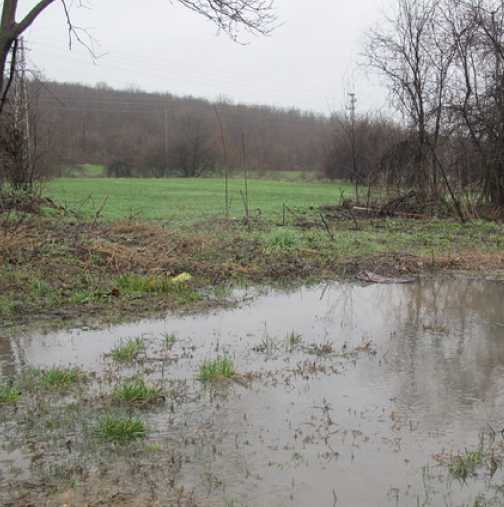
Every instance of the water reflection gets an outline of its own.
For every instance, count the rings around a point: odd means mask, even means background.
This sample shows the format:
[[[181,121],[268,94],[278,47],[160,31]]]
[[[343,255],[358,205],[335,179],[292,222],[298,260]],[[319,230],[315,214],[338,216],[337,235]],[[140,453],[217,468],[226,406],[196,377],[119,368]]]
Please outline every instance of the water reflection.
[[[396,319],[397,327],[390,337],[390,352],[386,359],[388,375],[398,375],[398,399],[402,406],[426,414],[432,427],[454,418],[464,420],[465,425],[471,425],[472,420],[468,413],[478,411],[481,416],[493,420],[500,417],[503,400],[501,394],[504,369],[504,329],[499,325],[503,314],[504,286],[500,283],[459,279],[450,281],[429,281],[403,288],[405,304],[403,310],[403,315]]]
[[[195,392],[202,393],[194,378],[201,361],[224,351],[232,356],[240,372],[278,372],[258,380],[249,388],[235,385],[219,404],[204,394],[171,415],[162,410],[151,415],[151,426],[158,429],[158,437],[182,442],[189,427],[196,436],[195,445],[184,450],[189,455],[180,480],[206,500],[206,505],[221,505],[223,496],[237,498],[245,505],[331,505],[336,494],[340,505],[419,505],[427,499],[422,467],[432,461],[432,455],[444,449],[463,449],[477,443],[478,433],[489,424],[498,429],[504,426],[504,283],[457,278],[426,280],[410,285],[364,286],[338,283],[286,292],[270,291],[242,308],[189,317],[168,317],[164,320],[144,321],[104,329],[20,335],[0,340],[0,369],[5,377],[27,366],[78,365],[101,374],[108,367],[104,355],[121,339],[143,335],[153,356],[166,332],[178,335],[174,350],[181,360],[169,365],[169,378],[188,380]],[[331,343],[337,351],[347,351],[372,340],[377,354],[362,355],[355,361],[335,357],[308,357],[315,364],[333,367],[342,374],[296,374],[296,369],[308,358],[303,346],[292,353],[281,352],[270,356],[252,350],[267,336],[280,342],[290,330],[302,335],[304,345]],[[429,498],[427,505],[467,505],[478,493],[478,487],[452,488],[448,493],[444,484],[437,499]],[[205,487],[209,474],[218,476],[225,484],[217,491]]]

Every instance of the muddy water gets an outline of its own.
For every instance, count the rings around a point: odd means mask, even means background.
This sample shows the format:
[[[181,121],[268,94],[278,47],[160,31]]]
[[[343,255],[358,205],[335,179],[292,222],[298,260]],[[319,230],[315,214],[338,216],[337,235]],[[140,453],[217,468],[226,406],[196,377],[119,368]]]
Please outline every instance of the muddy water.
[[[339,283],[287,292],[271,291],[256,295],[239,308],[199,316],[171,317],[97,330],[78,329],[65,332],[11,336],[0,342],[0,368],[3,376],[14,376],[29,367],[76,366],[96,373],[97,379],[110,377],[110,371],[118,372],[106,354],[124,338],[143,336],[149,347],[144,361],[133,368],[179,391],[172,402],[143,413],[150,429],[149,442],[161,445],[162,452],[149,460],[154,474],[161,474],[149,493],[169,506],[167,486],[163,482],[164,450],[176,451],[180,464],[171,481],[191,492],[197,505],[272,506],[401,506],[434,505],[473,506],[481,495],[502,505],[497,488],[504,481],[500,468],[492,475],[483,467],[465,481],[453,480],[437,457],[479,448],[481,436],[494,430],[490,438],[497,452],[504,422],[504,283],[464,278],[423,280],[411,285],[362,286]],[[211,390],[196,379],[202,361],[225,354],[231,356],[242,377]],[[0,452],[0,483],[13,483],[12,467],[23,480],[36,472],[30,467],[30,451],[10,445]],[[178,337],[171,351],[163,350],[163,335],[174,334]],[[286,337],[291,332],[301,337],[291,344]],[[133,491],[139,488],[134,476],[128,479]],[[100,381],[96,391],[106,390]]]

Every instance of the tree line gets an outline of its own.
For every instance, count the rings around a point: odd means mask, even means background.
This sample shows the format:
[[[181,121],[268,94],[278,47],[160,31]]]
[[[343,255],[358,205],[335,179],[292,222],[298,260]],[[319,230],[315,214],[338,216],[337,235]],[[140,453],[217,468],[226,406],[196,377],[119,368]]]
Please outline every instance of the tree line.
[[[94,87],[75,84],[46,82],[33,84],[37,89],[36,107],[42,128],[58,141],[54,145],[56,159],[61,167],[85,163],[105,164],[112,176],[140,176],[161,177],[175,175],[194,177],[222,170],[226,166],[237,171],[246,164],[247,168],[260,171],[281,170],[320,171],[323,154],[323,140],[328,127],[328,119],[322,116],[293,109],[287,110],[263,106],[251,106],[233,103],[225,98],[215,102],[189,97],[177,97],[169,94],[147,93],[139,90],[117,91],[102,83]]]

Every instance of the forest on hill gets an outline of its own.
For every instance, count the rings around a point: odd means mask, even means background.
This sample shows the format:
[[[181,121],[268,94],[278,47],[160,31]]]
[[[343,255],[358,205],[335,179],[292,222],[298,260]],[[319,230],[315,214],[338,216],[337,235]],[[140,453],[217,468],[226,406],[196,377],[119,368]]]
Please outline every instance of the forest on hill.
[[[52,146],[55,165],[63,167],[86,163],[105,164],[114,176],[147,176],[162,177],[170,175],[199,176],[219,169],[226,165],[237,170],[244,165],[257,171],[288,170],[321,171],[331,131],[331,119],[313,113],[262,106],[236,104],[224,99],[214,103],[203,99],[132,90],[115,90],[102,83],[93,87],[76,84],[32,81],[31,85],[39,123],[44,126],[38,130],[47,136],[46,142]]]

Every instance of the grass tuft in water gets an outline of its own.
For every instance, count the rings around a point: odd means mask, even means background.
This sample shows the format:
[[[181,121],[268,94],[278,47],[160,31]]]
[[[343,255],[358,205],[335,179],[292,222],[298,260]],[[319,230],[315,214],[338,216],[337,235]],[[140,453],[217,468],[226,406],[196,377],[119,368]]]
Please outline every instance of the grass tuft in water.
[[[127,341],[123,341],[111,351],[111,356],[113,360],[117,362],[130,363],[134,361],[145,349],[145,343],[143,338],[136,338],[128,339]]]
[[[161,452],[162,450],[162,448],[160,444],[158,443],[151,443],[145,445],[145,451],[148,453],[152,453],[152,454]]]
[[[171,350],[173,347],[176,341],[176,335],[174,334],[164,334],[163,337],[164,346],[169,350]]]
[[[84,374],[77,368],[61,368],[56,367],[45,370],[34,370],[33,374],[35,383],[46,389],[55,390],[62,390],[67,389],[84,379]]]
[[[264,353],[270,355],[278,350],[278,344],[273,338],[267,335],[262,338],[260,343],[252,348],[253,352]]]
[[[305,348],[305,351],[309,354],[319,356],[323,356],[333,354],[335,351],[334,345],[330,342],[325,342],[323,343],[314,343]]]
[[[454,456],[448,464],[448,470],[451,476],[459,480],[464,481],[469,477],[474,476],[478,467],[483,464],[483,455],[480,450],[472,451],[467,451],[466,449],[465,454]]]
[[[286,343],[287,351],[290,352],[294,351],[298,346],[302,344],[303,339],[302,335],[293,331],[292,331],[287,335],[286,339]]]
[[[19,400],[21,396],[21,392],[15,387],[11,385],[5,384],[0,384],[0,404],[4,404],[15,403]]]
[[[125,294],[135,296],[147,294],[164,294],[171,295],[180,304],[187,304],[201,300],[201,295],[191,287],[187,280],[183,276],[174,278],[163,275],[154,275],[146,276],[131,273],[119,276],[116,281],[119,291]]]
[[[107,441],[121,443],[125,443],[145,438],[146,434],[146,430],[144,422],[140,419],[131,417],[125,418],[110,416],[106,416],[100,420],[96,429],[97,435]]]
[[[236,374],[233,362],[229,357],[222,357],[212,360],[205,361],[200,367],[199,374],[199,380],[206,382],[212,382],[224,379],[232,378]]]
[[[150,386],[141,378],[137,378],[126,382],[116,388],[113,392],[113,397],[116,401],[133,405],[146,405],[159,402],[161,399],[161,389],[156,387]]]

